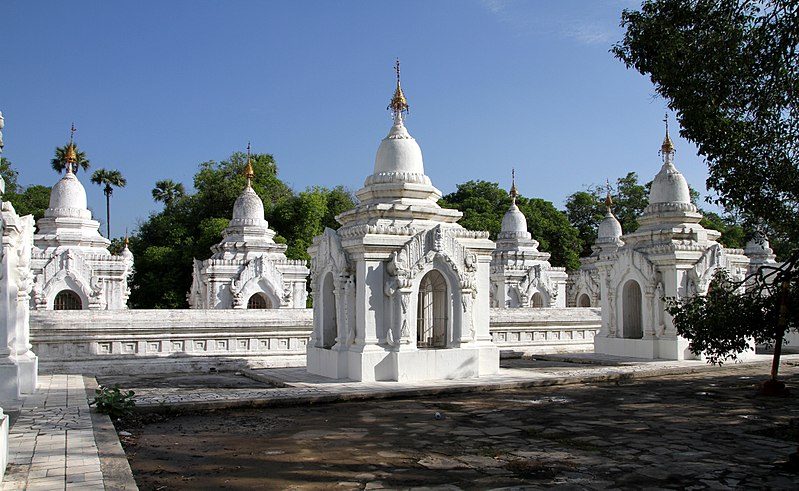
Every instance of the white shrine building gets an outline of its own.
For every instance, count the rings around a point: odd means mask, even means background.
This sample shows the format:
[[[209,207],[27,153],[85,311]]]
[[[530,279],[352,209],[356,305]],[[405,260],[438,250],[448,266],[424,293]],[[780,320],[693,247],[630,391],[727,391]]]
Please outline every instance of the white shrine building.
[[[361,201],[355,208],[339,215],[337,219],[342,226],[336,231],[329,229],[315,239],[309,251],[312,258],[311,283],[314,300],[313,331],[307,349],[307,372],[332,378],[360,381],[408,381],[467,378],[497,373],[499,369],[499,352],[489,333],[489,299],[491,253],[494,247],[486,232],[468,231],[456,223],[462,215],[459,211],[441,208],[437,203],[442,194],[425,175],[421,149],[404,125],[408,105],[399,83],[399,61],[397,67],[397,86],[389,107],[393,117],[393,125],[379,147],[372,172],[356,195]]]
[[[600,306],[601,292],[597,262],[603,253],[613,253],[624,244],[621,239],[623,234],[621,225],[612,212],[613,204],[609,190],[605,201],[606,213],[599,225],[596,242],[592,246],[592,255],[580,259],[581,265],[579,269],[568,274],[567,295],[567,306],[572,307],[595,307]]]
[[[31,308],[42,310],[103,310],[126,309],[129,294],[128,279],[133,271],[133,256],[126,243],[121,255],[112,255],[108,249],[110,241],[99,234],[99,222],[93,219],[87,207],[86,191],[74,172],[76,157],[71,137],[66,156],[67,162],[65,174],[52,188],[48,208],[37,223],[38,231],[34,236],[34,246],[31,263],[34,279]]]
[[[509,192],[512,202],[510,207],[503,217],[491,263],[491,307],[503,308],[532,307],[536,308],[553,307],[566,307],[566,287],[567,275],[565,268],[553,267],[549,262],[550,254],[538,250],[538,241],[534,240],[528,230],[526,218],[516,205],[517,191],[514,178]]]
[[[740,249],[726,249],[716,242],[721,233],[700,226],[702,216],[691,201],[688,184],[673,162],[674,147],[667,131],[661,149],[664,164],[651,185],[648,205],[638,220],[640,227],[634,232],[621,236],[621,228],[609,210],[601,225],[595,250],[602,311],[601,329],[594,339],[596,353],[648,359],[663,359],[680,360],[696,358],[688,349],[689,341],[677,335],[671,316],[665,310],[664,297],[686,297],[706,294],[712,276],[718,268],[725,268],[735,279],[744,279],[750,261]]]
[[[254,173],[250,160],[250,150],[248,145],[248,157],[245,169],[246,185],[243,191],[235,201],[232,220],[224,231],[222,241],[211,248],[212,256],[205,261],[194,260],[193,279],[191,288],[187,297],[190,307],[196,309],[245,309],[306,308],[307,293],[306,286],[309,270],[305,261],[287,259],[285,253],[287,245],[274,242],[275,232],[270,229],[265,219],[263,202],[252,187],[251,183]]]
[[[2,199],[5,189],[5,181],[0,177],[0,284],[0,403],[18,403],[22,395],[33,393],[36,389],[38,377],[38,357],[31,351],[29,317],[29,296],[32,288],[31,259],[33,240],[34,221],[31,215],[20,217],[15,211],[11,203]],[[0,464],[4,464],[0,471],[0,480],[5,469],[9,421],[0,407]],[[0,129],[3,129],[3,119],[0,113]],[[0,152],[2,149],[2,135],[0,131]]]

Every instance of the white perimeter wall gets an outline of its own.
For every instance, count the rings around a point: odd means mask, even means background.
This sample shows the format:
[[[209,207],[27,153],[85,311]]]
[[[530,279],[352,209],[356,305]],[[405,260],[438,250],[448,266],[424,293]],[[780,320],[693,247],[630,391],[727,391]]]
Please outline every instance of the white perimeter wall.
[[[312,328],[312,309],[238,310],[184,310],[51,311],[31,311],[31,339],[33,350],[39,357],[40,371],[44,373],[82,373],[103,374],[150,373],[197,370],[304,366],[306,347]],[[593,336],[600,328],[599,308],[526,309],[490,309],[490,329],[493,339],[503,353],[553,353],[593,351]]]

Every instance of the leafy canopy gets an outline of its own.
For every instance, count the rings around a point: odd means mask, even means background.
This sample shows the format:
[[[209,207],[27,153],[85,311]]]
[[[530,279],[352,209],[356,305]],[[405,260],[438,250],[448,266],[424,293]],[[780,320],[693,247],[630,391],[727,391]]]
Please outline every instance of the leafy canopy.
[[[677,114],[683,136],[696,143],[709,168],[708,187],[718,192],[717,201],[726,209],[741,213],[744,219],[755,226],[765,221],[773,238],[784,237],[795,244],[799,238],[799,124],[797,118],[799,95],[799,58],[796,53],[799,40],[799,4],[791,0],[646,0],[639,11],[624,10],[621,25],[627,29],[623,40],[613,48],[613,53],[628,66],[650,77],[658,93]]]
[[[186,296],[191,284],[193,259],[207,259],[211,254],[210,247],[221,241],[223,231],[228,225],[236,198],[241,194],[246,184],[244,173],[247,155],[243,153],[235,153],[228,159],[221,162],[210,161],[202,163],[194,177],[195,194],[186,194],[183,185],[169,180],[157,180],[153,193],[154,200],[166,203],[161,212],[151,214],[148,220],[140,225],[138,232],[130,241],[130,248],[136,258],[136,270],[131,285],[131,304],[138,308],[183,308],[187,306]],[[290,259],[309,259],[307,249],[314,236],[322,232],[325,226],[337,228],[334,216],[354,206],[354,197],[341,186],[331,190],[316,186],[296,194],[277,177],[278,168],[272,156],[267,154],[255,154],[250,157],[255,176],[250,184],[264,202],[265,216],[272,228],[279,232],[274,241],[288,245],[286,253]]]
[[[742,218],[746,225],[766,231],[772,240],[786,243],[787,259],[766,278],[761,271],[744,285],[734,283],[722,272],[717,274],[708,295],[671,303],[669,309],[681,334],[692,340],[691,350],[708,352],[712,360],[736,352],[747,335],[761,342],[780,342],[786,330],[796,326],[796,306],[799,277],[799,123],[797,119],[799,96],[799,3],[793,0],[645,0],[639,11],[624,10],[621,24],[626,30],[623,40],[613,48],[613,53],[629,67],[649,76],[657,92],[677,114],[683,136],[696,143],[709,168],[708,187],[718,193],[715,201]],[[784,326],[777,326],[777,313],[783,302],[790,317]],[[777,349],[771,379],[776,380],[778,363]],[[785,289],[777,296],[774,287]]]
[[[59,173],[63,173],[68,164],[67,159],[67,155],[69,143],[61,147],[56,147],[54,157],[51,161],[51,165],[54,170]],[[79,168],[82,168],[85,172],[90,166],[90,162],[86,156],[85,152],[78,149],[77,145],[74,145],[74,149],[76,157],[76,161],[73,168],[73,172],[77,173]]]
[[[579,265],[579,256],[582,246],[577,229],[571,226],[565,214],[555,208],[552,203],[541,199],[529,199],[518,195],[516,202],[520,210],[526,217],[529,231],[534,239],[539,241],[539,249],[550,252],[552,265],[576,269]],[[457,222],[469,230],[487,230],[494,241],[501,229],[502,218],[510,207],[511,199],[506,191],[500,189],[498,184],[480,180],[458,184],[456,191],[443,197],[439,202],[442,207],[455,208],[462,212],[464,216]]]

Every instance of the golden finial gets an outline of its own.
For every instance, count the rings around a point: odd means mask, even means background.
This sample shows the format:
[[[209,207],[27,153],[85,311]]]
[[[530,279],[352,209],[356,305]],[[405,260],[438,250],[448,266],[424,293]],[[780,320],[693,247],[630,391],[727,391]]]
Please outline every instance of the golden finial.
[[[74,123],[72,123],[71,130],[70,140],[68,146],[66,154],[65,159],[68,164],[67,167],[67,171],[70,172],[73,170],[72,167],[76,163],[77,159],[76,153],[74,149],[74,144],[73,144],[75,129]]]
[[[613,207],[613,202],[611,197],[609,180],[607,180],[606,183],[607,188],[607,192],[605,201],[605,205],[609,213]]]
[[[125,237],[123,242],[126,248],[128,248],[127,247],[129,243],[128,230],[126,227]]]
[[[664,139],[661,148],[661,154],[665,159],[667,155],[674,155],[675,149],[672,141],[670,138],[668,128],[668,114],[666,114],[664,118],[665,127],[666,131]]]
[[[510,189],[509,194],[512,199],[512,201],[515,205],[515,201],[518,195],[517,189],[515,183],[515,168],[513,168],[512,171],[512,185]]]
[[[247,185],[249,186],[251,185],[251,181],[254,177],[254,170],[251,163],[251,146],[249,141],[248,143],[247,152],[247,161],[244,174],[247,179]]]
[[[391,110],[393,115],[402,117],[408,114],[409,108],[407,101],[401,88],[400,79],[400,62],[398,58],[395,63],[395,67],[397,78],[397,84],[395,92],[387,109]]]

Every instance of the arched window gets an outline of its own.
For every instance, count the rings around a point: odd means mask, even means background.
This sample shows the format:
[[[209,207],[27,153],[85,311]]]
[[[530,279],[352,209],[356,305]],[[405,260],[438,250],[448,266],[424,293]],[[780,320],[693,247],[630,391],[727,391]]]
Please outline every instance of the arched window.
[[[335,285],[332,273],[327,273],[324,278],[322,284],[322,312],[321,347],[326,348],[333,348],[337,335],[337,314],[336,301],[334,291]]]
[[[272,307],[271,301],[262,293],[254,293],[249,299],[247,303],[247,309],[271,309]]]
[[[82,310],[82,301],[78,294],[70,290],[63,290],[57,294],[54,300],[54,310]]]
[[[540,292],[535,292],[537,293],[534,293],[531,299],[531,306],[534,308],[543,308],[544,306],[544,302],[543,297]]]
[[[590,297],[586,294],[581,294],[578,301],[578,307],[591,307]]]
[[[623,303],[622,332],[624,338],[635,339],[639,339],[643,337],[642,324],[642,296],[639,284],[633,280],[629,280],[625,285],[623,289]]]
[[[448,304],[447,287],[444,277],[437,270],[432,270],[425,275],[421,281],[418,296],[417,319],[417,347],[424,348],[445,348],[447,343]]]

